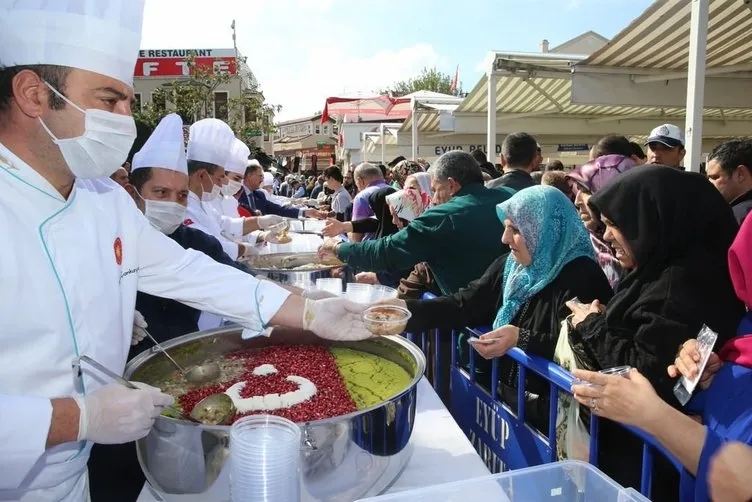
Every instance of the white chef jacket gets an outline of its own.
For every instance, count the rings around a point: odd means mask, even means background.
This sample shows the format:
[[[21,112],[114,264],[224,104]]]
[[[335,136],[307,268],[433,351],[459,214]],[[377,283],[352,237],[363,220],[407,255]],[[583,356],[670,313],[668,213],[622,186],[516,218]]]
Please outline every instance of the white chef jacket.
[[[215,210],[221,214],[230,218],[236,218],[240,217],[238,210],[238,200],[232,196],[221,195],[210,203]]]
[[[0,500],[58,500],[78,502],[86,497],[85,473],[90,445],[85,442],[68,443],[46,450],[45,445],[51,421],[51,398],[87,394],[108,383],[108,379],[83,364],[83,378],[76,378],[71,367],[74,357],[86,354],[122,375],[130,345],[137,291],[180,301],[195,308],[211,312],[256,331],[272,318],[289,294],[278,286],[218,263],[202,253],[183,248],[154,228],[136,207],[126,191],[110,180],[77,180],[67,201],[42,177],[0,143],[0,235],[5,236],[0,252],[0,459]]]
[[[222,245],[224,251],[233,259],[237,259],[239,255],[238,244],[233,240],[227,236],[237,237],[237,241],[242,238],[243,222],[244,218],[238,217],[232,218],[221,214],[215,209],[211,203],[203,203],[196,194],[189,190],[187,210],[184,224],[191,227],[196,228],[218,239]]]

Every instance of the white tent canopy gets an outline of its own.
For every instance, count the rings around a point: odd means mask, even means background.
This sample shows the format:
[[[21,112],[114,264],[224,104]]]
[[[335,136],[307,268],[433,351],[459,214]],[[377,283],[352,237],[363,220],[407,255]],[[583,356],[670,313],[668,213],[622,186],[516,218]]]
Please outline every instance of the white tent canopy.
[[[628,135],[643,135],[662,122],[687,123],[688,164],[692,170],[699,168],[700,130],[708,137],[733,137],[750,135],[752,121],[752,11],[745,0],[694,0],[690,1],[657,1],[605,46],[590,56],[541,53],[531,54],[491,52],[487,59],[487,72],[455,112],[456,129],[469,133],[485,131],[490,149],[499,131],[526,130],[540,134],[605,134],[612,132]],[[690,36],[692,25],[695,35],[707,32],[707,70],[698,66],[704,61],[704,37]]]

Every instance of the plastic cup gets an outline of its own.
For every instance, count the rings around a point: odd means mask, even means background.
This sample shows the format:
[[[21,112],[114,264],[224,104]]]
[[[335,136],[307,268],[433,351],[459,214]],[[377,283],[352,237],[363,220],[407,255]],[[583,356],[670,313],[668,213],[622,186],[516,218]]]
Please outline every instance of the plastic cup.
[[[255,415],[242,418],[233,424],[230,431],[231,492],[233,501],[252,500],[262,502],[299,502],[300,492],[299,483],[290,483],[291,478],[299,481],[300,471],[300,451],[301,431],[295,423],[281,417],[266,415]]]
[[[598,372],[602,374],[617,376],[626,377],[630,371],[631,371],[632,367],[628,365],[620,366],[605,369]]]
[[[631,371],[632,367],[628,365],[624,365],[610,368],[599,371],[598,373],[606,375],[614,376],[627,377],[628,373]],[[579,385],[583,385],[591,387],[599,386],[590,382],[578,379],[575,379],[573,383]]]
[[[373,290],[373,286],[368,284],[352,283],[348,283],[346,286],[345,297],[349,300],[357,303],[368,304],[372,303]]]
[[[372,301],[375,302],[386,299],[396,298],[398,294],[397,290],[393,288],[381,285],[374,285],[373,288],[373,294]]]
[[[335,278],[321,278],[316,280],[316,289],[328,292],[339,296],[342,295],[342,280]]]

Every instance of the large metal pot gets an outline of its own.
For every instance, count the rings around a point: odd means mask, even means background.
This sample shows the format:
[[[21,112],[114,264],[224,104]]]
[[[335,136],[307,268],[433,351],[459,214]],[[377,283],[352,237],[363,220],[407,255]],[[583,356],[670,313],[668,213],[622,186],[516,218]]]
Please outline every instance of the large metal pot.
[[[319,261],[316,253],[276,253],[264,255],[256,255],[243,259],[243,263],[251,269],[254,275],[262,276],[280,283],[306,288],[315,283],[316,279],[323,278],[341,278],[344,286],[349,279],[351,274],[347,265],[317,265],[305,268],[306,265],[315,264]]]
[[[356,499],[381,493],[400,473],[408,461],[411,451],[408,444],[412,432],[416,406],[416,387],[425,370],[425,356],[415,345],[401,337],[383,337],[357,342],[329,342],[306,332],[275,329],[272,336],[242,340],[240,328],[226,328],[189,334],[162,344],[183,367],[200,363],[209,355],[224,354],[243,349],[259,348],[270,345],[305,344],[346,347],[378,355],[402,366],[413,377],[409,386],[400,394],[374,407],[339,417],[299,424],[302,430],[301,459],[301,490],[305,501],[349,502]],[[229,426],[208,426],[160,416],[148,436],[136,442],[139,462],[151,487],[165,500],[230,501],[228,456]],[[173,365],[154,348],[142,353],[129,362],[125,371],[126,379],[157,384],[175,371]]]

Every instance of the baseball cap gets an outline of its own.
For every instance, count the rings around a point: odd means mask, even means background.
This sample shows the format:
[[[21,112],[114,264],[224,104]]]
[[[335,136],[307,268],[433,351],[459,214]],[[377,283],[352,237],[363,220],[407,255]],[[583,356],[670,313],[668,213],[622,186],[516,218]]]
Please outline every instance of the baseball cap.
[[[671,148],[676,147],[684,147],[685,138],[684,131],[675,125],[669,124],[664,124],[652,130],[645,144],[656,142],[661,143]]]

